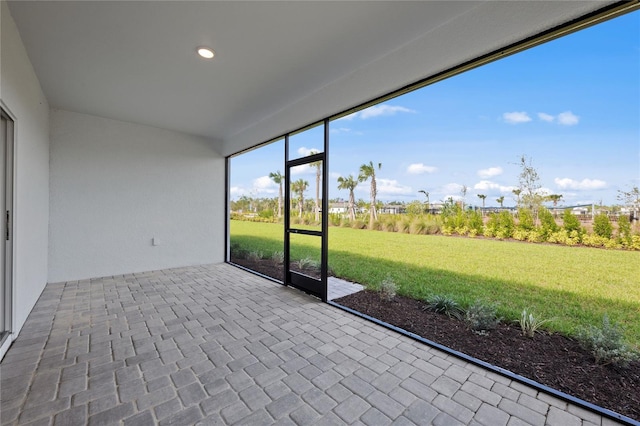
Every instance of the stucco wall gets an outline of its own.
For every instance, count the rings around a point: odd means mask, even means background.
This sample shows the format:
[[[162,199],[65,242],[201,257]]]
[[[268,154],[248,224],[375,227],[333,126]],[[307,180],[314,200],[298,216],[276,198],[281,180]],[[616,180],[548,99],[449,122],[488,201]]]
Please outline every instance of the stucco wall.
[[[82,114],[51,109],[51,141],[49,281],[55,282],[223,261],[224,237],[224,158],[215,152],[207,140],[170,131]]]
[[[224,158],[215,152],[207,140],[170,131],[82,114],[52,109],[50,118],[51,138],[49,281],[55,282],[223,261],[224,237]]]
[[[0,94],[3,104],[15,118],[14,225],[14,317],[13,332],[19,331],[47,282],[47,263],[49,204],[49,107],[10,13],[4,0],[1,4],[1,49]]]

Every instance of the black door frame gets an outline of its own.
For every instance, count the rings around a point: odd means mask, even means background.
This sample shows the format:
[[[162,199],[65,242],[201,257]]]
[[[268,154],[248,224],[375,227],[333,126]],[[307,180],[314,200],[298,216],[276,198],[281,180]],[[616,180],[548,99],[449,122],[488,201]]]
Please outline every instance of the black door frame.
[[[284,284],[297,288],[320,298],[323,302],[327,302],[328,254],[328,178],[328,152],[329,120],[324,120],[324,148],[323,152],[300,158],[289,160],[289,135],[285,135],[285,171],[284,246]],[[291,227],[291,200],[290,185],[291,181],[290,168],[311,163],[322,161],[321,210],[320,214],[321,220],[321,231]],[[290,270],[290,238],[292,234],[298,234],[315,236],[321,239],[320,280]]]

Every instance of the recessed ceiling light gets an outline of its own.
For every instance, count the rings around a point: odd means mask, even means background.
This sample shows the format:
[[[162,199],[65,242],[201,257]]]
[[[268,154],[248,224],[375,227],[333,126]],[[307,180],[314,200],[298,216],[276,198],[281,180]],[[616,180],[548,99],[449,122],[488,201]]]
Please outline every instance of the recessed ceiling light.
[[[215,54],[213,50],[209,48],[205,47],[198,47],[197,50],[198,55],[206,59],[211,59],[213,58]]]

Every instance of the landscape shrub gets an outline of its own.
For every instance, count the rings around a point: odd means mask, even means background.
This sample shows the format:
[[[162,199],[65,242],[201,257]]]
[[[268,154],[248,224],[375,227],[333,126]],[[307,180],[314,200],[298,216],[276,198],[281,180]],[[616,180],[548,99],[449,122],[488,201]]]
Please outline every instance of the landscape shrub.
[[[258,250],[252,250],[254,251],[250,251],[247,255],[247,259],[253,261],[257,261],[261,260],[264,256],[263,252]]]
[[[455,233],[461,236],[467,236],[470,230],[466,225],[461,225],[463,226],[456,227],[454,230]]]
[[[340,226],[341,222],[341,214],[331,213],[330,212],[328,220],[330,225],[333,226]]]
[[[592,247],[604,247],[610,244],[610,238],[600,236],[595,234],[590,234],[582,236],[582,244]],[[616,243],[614,239],[614,243]]]
[[[355,221],[351,222],[350,227],[356,229],[363,229],[367,228],[367,224],[364,221],[357,219]]]
[[[569,233],[575,231],[581,234],[582,230],[582,227],[579,220],[577,216],[572,213],[570,209],[565,209],[563,215],[563,228]]]
[[[539,228],[537,228],[532,230],[527,233],[526,241],[534,243],[544,242],[545,240],[543,233],[541,232]]]
[[[533,313],[529,312],[525,309],[524,309],[518,322],[521,328],[523,335],[528,337],[533,338],[542,325],[552,320],[542,320],[534,316]]]
[[[407,217],[400,219],[396,221],[395,228],[396,232],[405,233],[409,233],[411,224],[411,219]]]
[[[548,237],[546,242],[560,244],[564,244],[564,239],[565,241],[568,237],[568,233],[565,229],[561,229],[561,230],[551,233]]]
[[[499,213],[491,213],[488,220],[483,233],[486,237],[494,237],[500,239],[511,238],[514,236],[515,226],[515,221],[512,214],[508,211],[502,211]]]
[[[375,220],[372,225],[371,230],[382,231],[384,227],[384,222],[380,219],[376,220]]]
[[[230,256],[234,258],[241,259],[243,259],[247,257],[248,251],[242,247],[239,243],[235,242],[231,242],[230,245]]]
[[[422,235],[427,234],[428,227],[427,223],[423,217],[417,217],[413,219],[411,223],[409,232],[412,234],[418,234]]]
[[[388,302],[393,300],[397,293],[397,285],[391,277],[387,276],[381,283],[379,289],[379,294],[381,299]]]
[[[425,208],[425,206],[422,202],[418,201],[413,201],[405,205],[406,213],[409,215],[416,216],[420,215],[424,212]]]
[[[613,236],[613,227],[609,218],[606,214],[600,214],[596,215],[593,221],[593,231],[597,236],[609,239]]]
[[[274,251],[271,256],[271,260],[275,263],[279,265],[282,265],[284,262],[284,252],[280,251]]]
[[[618,224],[617,237],[622,244],[626,246],[629,246],[631,242],[631,224],[628,216],[622,215],[618,217]]]
[[[602,327],[591,326],[582,328],[577,332],[577,338],[584,348],[591,352],[597,364],[612,364],[625,367],[632,361],[639,359],[639,355],[637,351],[628,346],[624,341],[623,332],[620,326],[611,323],[607,314],[603,318]]]
[[[470,211],[468,214],[468,226],[470,229],[469,235],[474,236],[483,233],[484,229],[484,223],[482,214],[478,211]]]
[[[445,314],[450,317],[454,317],[458,319],[461,319],[464,313],[464,311],[459,305],[452,297],[444,295],[433,295],[435,296],[430,296],[425,299],[425,305],[423,309],[433,311],[433,312]]]
[[[431,235],[440,233],[441,227],[440,221],[439,218],[432,215],[428,215],[427,226],[427,234]]]
[[[319,269],[320,267],[320,263],[308,257],[304,257],[306,258],[303,258],[293,262],[300,270],[311,269]]]
[[[522,230],[529,231],[534,229],[535,225],[534,216],[532,210],[528,208],[519,208],[518,211],[518,228]]]
[[[258,214],[259,217],[267,219],[272,219],[274,218],[274,214],[273,210],[269,209],[261,211]]]
[[[480,300],[478,300],[470,305],[465,314],[465,320],[473,331],[480,332],[495,329],[501,320],[497,316],[497,306],[494,304],[488,304]]]
[[[519,241],[524,241],[527,239],[528,231],[523,229],[516,228],[514,231],[512,238]]]
[[[548,209],[541,207],[538,213],[538,215],[540,222],[540,232],[543,238],[543,241],[546,241],[552,233],[557,232],[559,228],[552,213]]]
[[[385,218],[383,224],[383,226],[382,230],[388,232],[395,232],[396,230],[396,220],[395,215],[391,215],[391,216]]]

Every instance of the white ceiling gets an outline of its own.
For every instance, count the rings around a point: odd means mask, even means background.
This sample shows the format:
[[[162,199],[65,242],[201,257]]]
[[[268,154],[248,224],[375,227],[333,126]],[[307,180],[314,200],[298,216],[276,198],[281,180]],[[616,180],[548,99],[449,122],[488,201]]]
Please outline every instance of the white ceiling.
[[[225,156],[366,101],[380,95],[605,6],[612,1],[472,1],[300,1],[296,2],[246,1],[209,2],[11,1],[9,7],[44,91],[52,107],[200,135],[212,140]],[[207,62],[196,56],[195,47],[207,44],[216,51],[216,58]]]

